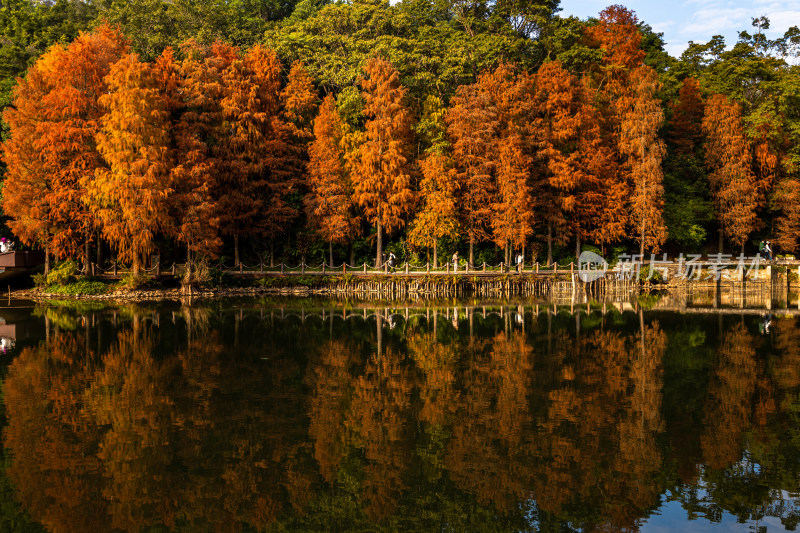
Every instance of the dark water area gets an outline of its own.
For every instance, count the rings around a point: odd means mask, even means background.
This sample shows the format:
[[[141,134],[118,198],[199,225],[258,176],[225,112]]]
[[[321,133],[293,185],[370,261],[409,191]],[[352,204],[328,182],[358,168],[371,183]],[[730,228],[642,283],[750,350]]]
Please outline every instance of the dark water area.
[[[0,476],[0,532],[333,531],[795,531],[800,517],[800,325],[796,317],[701,313],[683,314],[628,308],[576,308],[476,302],[418,303],[406,307],[321,301],[229,300],[189,306],[159,304],[104,308],[96,305],[42,306],[13,301],[0,310],[3,466]]]

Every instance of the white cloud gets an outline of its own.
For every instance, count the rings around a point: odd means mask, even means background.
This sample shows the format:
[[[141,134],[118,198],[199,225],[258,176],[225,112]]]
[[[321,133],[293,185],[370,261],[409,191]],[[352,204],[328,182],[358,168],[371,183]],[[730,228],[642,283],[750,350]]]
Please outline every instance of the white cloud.
[[[679,33],[683,35],[696,36],[707,36],[706,40],[714,35],[728,33],[732,31],[738,31],[747,27],[743,25],[745,21],[749,24],[749,10],[742,8],[707,8],[696,11],[682,28]]]

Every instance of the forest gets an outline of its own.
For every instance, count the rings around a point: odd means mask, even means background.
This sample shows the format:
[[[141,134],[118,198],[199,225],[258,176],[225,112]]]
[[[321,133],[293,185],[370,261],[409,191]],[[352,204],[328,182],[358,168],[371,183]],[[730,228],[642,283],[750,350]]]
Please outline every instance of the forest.
[[[380,263],[389,250],[403,260],[436,263],[456,250],[472,264],[510,262],[511,254],[522,253],[528,262],[568,260],[588,248],[611,258],[621,253],[753,252],[759,239],[772,239],[779,254],[797,251],[800,214],[798,28],[770,40],[768,17],[757,17],[733,44],[716,35],[705,43],[691,43],[679,59],[667,54],[662,36],[623,5],[611,5],[589,20],[560,16],[559,0],[494,1],[403,0],[394,4],[376,0],[276,2],[272,0],[12,1],[0,3],[0,102],[2,109],[2,190],[3,234],[50,257],[100,263],[113,257],[139,271],[153,255],[186,261]]]

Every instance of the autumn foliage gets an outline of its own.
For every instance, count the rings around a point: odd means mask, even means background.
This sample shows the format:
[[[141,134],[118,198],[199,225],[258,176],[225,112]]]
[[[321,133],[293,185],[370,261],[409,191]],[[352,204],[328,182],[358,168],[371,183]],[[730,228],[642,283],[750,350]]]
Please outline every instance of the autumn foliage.
[[[705,161],[710,170],[709,180],[722,233],[736,245],[742,246],[757,223],[757,209],[760,199],[759,191],[756,185],[756,177],[752,169],[752,155],[743,129],[740,106],[723,95],[712,95],[706,103],[702,126],[706,138],[705,147]]]
[[[191,263],[231,253],[234,264],[241,264],[243,253],[264,262],[265,250],[306,260],[314,239],[327,243],[329,263],[334,263],[334,248],[364,251],[375,242],[375,264],[381,265],[386,237],[397,237],[408,254],[432,251],[435,265],[441,249],[468,248],[469,263],[493,249],[510,263],[512,251],[540,253],[543,240],[551,262],[555,246],[599,245],[636,244],[640,254],[662,250],[670,238],[667,184],[690,179],[703,207],[713,201],[720,232],[736,247],[744,246],[769,212],[781,247],[792,251],[798,244],[797,182],[791,136],[773,103],[765,102],[763,112],[743,115],[744,98],[714,93],[701,76],[671,80],[646,52],[646,30],[628,8],[612,4],[584,29],[580,39],[585,55],[546,61],[529,70],[501,60],[459,77],[460,85],[420,96],[404,86],[405,67],[374,55],[358,66],[360,77],[349,86],[329,87],[313,77],[320,72],[298,61],[283,63],[277,51],[257,43],[245,49],[223,42],[188,41],[148,62],[131,53],[125,37],[105,24],[67,44],[50,47],[18,82],[12,104],[3,113],[10,130],[2,152],[7,169],[2,202],[10,230],[26,245],[42,247],[56,257],[88,257],[90,246],[111,247],[113,257],[141,268],[155,252],[183,250]]]
[[[413,206],[414,196],[409,169],[410,159],[409,146],[411,130],[411,115],[404,102],[405,90],[400,83],[399,74],[387,60],[380,58],[371,58],[364,69],[364,76],[360,81],[364,103],[363,113],[367,119],[363,143],[358,149],[351,171],[355,200],[363,208],[366,219],[377,229],[377,247],[376,264],[381,265],[383,231],[388,233],[405,225],[406,216]]]

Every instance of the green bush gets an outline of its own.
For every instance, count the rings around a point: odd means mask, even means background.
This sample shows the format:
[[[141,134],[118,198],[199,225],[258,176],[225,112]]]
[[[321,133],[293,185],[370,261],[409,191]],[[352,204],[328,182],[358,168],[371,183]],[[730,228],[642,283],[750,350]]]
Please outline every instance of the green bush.
[[[649,276],[650,283],[655,284],[659,284],[664,282],[662,271],[658,269],[652,269],[652,276],[650,275],[651,269],[651,265],[646,265],[641,268],[639,275],[639,281],[643,282],[647,281]]]
[[[129,290],[136,290],[145,286],[150,280],[146,274],[140,273],[137,276],[131,273],[122,277],[119,281],[114,284],[114,288]]]
[[[78,295],[95,295],[107,293],[109,285],[101,281],[80,280],[72,283],[50,285],[45,289],[47,293],[75,296]]]
[[[32,276],[32,280],[35,286],[39,288],[44,288],[47,284],[47,278],[44,273],[37,273]]]
[[[72,281],[74,281],[77,270],[77,262],[70,260],[64,261],[55,266],[46,277],[45,281],[47,286],[60,285],[66,285]]]

